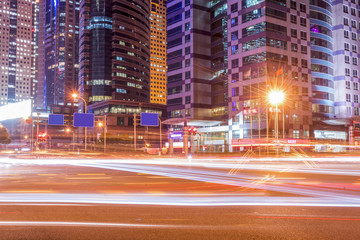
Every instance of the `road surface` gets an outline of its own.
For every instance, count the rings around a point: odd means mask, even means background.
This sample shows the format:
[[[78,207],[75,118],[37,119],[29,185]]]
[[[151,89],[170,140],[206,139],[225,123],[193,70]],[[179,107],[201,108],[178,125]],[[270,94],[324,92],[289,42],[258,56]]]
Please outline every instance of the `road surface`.
[[[203,159],[139,158],[107,159],[89,158],[76,160],[57,157],[53,159],[18,159],[4,158],[0,159],[0,239],[360,239],[360,165],[358,158],[344,159],[281,159],[263,160]]]

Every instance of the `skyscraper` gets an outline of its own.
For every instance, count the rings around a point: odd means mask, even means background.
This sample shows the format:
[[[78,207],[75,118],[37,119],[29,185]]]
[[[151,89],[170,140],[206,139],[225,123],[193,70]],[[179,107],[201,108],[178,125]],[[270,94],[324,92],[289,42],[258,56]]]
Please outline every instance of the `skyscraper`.
[[[360,37],[359,28],[360,30],[360,19],[359,2],[354,0],[349,1],[337,2],[333,2],[332,5],[333,18],[332,35],[334,43],[333,46],[333,63],[334,86],[333,98],[334,104],[333,115],[337,118],[351,118],[359,116],[359,77],[360,65],[359,61]],[[327,2],[326,11],[330,10],[329,4]]]
[[[284,135],[289,138],[308,138],[310,133],[312,113],[311,108],[311,80],[310,55],[309,6],[306,0],[288,2],[284,0],[274,1],[244,1],[228,0],[228,38],[230,43],[228,48],[229,64],[228,68],[229,100],[229,118],[238,123],[242,127],[237,131],[233,131],[234,137],[243,138],[253,138],[265,137],[269,134],[271,138],[276,135],[275,124],[280,123],[278,128],[280,136]],[[276,120],[276,113],[267,112],[272,106],[266,96],[273,90],[278,90],[285,93],[286,99],[280,106],[281,112],[279,121]],[[257,114],[246,114],[245,109],[256,109]]]
[[[311,100],[312,102],[310,43],[309,5],[308,1],[264,0],[255,1],[223,0],[203,1],[199,0],[176,0],[168,2],[168,117],[184,119],[191,124],[197,124],[204,127],[214,125],[210,128],[199,129],[208,135],[220,138],[217,144],[232,144],[233,139],[242,139],[275,137],[275,125],[278,121],[278,135],[290,138],[309,138],[311,129],[312,115]],[[280,90],[286,94],[285,102],[279,107],[279,121],[275,119],[276,113],[271,107],[267,96],[271,90]]]
[[[39,0],[39,25],[38,46],[38,76],[37,97],[38,107],[48,109],[53,105],[65,105],[71,102],[71,93],[77,90],[78,74],[79,22],[79,0],[69,1],[52,0],[52,1]]]
[[[176,0],[168,2],[167,17],[168,49],[167,53],[168,71],[168,117],[173,118],[202,119],[210,119],[212,106],[211,103],[211,87],[210,80],[212,79],[211,58],[211,31],[209,1],[203,0],[194,1],[192,5],[189,0]]]
[[[134,113],[138,115],[142,112],[154,112],[159,113],[160,117],[164,117],[165,106],[150,103],[150,1],[134,0],[130,1],[112,0],[101,0],[96,2],[89,0],[80,0],[80,36],[79,89],[80,93],[88,104],[88,111],[100,115],[106,115],[108,119],[107,124],[120,134],[133,133]],[[160,65],[164,60],[161,52],[157,53],[158,47],[154,45],[154,60]],[[154,77],[163,78],[165,66],[155,66]],[[155,35],[159,39],[164,37],[160,30],[156,30]],[[162,40],[160,49],[163,49],[164,39]],[[156,17],[160,26],[160,17]],[[159,8],[163,14],[165,9]],[[156,103],[164,103],[159,101]]]
[[[167,42],[166,33],[166,1],[162,0],[151,0],[151,5],[150,28],[151,32],[150,47],[150,103],[166,104],[167,89],[166,66],[166,40]]]
[[[33,108],[37,106],[37,92],[38,72],[38,52],[39,44],[38,46],[39,26],[39,2],[38,0],[34,0],[32,1],[33,13],[33,17],[32,22],[33,20],[32,37],[32,79],[33,79],[31,88],[32,94],[33,100],[34,98],[33,104]]]
[[[33,24],[32,17],[33,9],[31,0],[18,1],[16,0],[4,0],[0,2],[0,23],[1,27],[0,34],[0,68],[0,105],[26,100],[30,98],[32,93],[32,34]]]
[[[81,11],[81,24],[80,51],[80,84],[83,89],[85,98],[87,99],[90,105],[94,103],[110,99],[117,100],[145,102],[150,102],[150,29],[150,6],[148,1],[128,1],[130,2],[103,0],[96,4],[88,0],[82,0]]]
[[[310,8],[310,31],[311,53],[312,86],[312,101],[313,121],[318,122],[324,119],[330,119],[334,117],[334,96],[335,92],[334,85],[334,66],[335,68],[333,53],[338,54],[334,49],[334,42],[333,21],[334,23],[333,9],[332,5],[327,1],[311,1]],[[339,61],[336,65],[343,65]],[[341,42],[342,38],[339,39]]]

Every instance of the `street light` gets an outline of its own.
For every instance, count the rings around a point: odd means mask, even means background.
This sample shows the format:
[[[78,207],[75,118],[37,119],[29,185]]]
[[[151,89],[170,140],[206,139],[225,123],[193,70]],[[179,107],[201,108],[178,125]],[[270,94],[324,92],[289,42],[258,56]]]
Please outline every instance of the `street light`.
[[[275,105],[275,138],[277,142],[278,140],[278,105],[282,103],[284,103],[283,102],[285,98],[285,94],[283,91],[279,90],[273,90],[269,92],[267,98],[268,96],[268,100],[271,105]]]
[[[107,117],[106,115],[100,117],[103,117],[103,121],[105,122],[100,122],[98,123],[98,127],[102,128],[103,127],[104,143],[104,152],[106,152],[106,146],[107,142],[106,144],[107,138],[106,140],[107,128]]]
[[[284,101],[285,97],[285,93],[283,91],[277,90],[271,90],[273,91],[269,92],[268,97],[268,101],[269,99],[270,104],[275,105],[280,104]]]
[[[84,113],[87,113],[87,104],[85,100],[76,93],[73,93],[72,96],[74,99],[81,99],[83,101],[84,105]],[[85,127],[85,150],[87,150],[87,127]]]

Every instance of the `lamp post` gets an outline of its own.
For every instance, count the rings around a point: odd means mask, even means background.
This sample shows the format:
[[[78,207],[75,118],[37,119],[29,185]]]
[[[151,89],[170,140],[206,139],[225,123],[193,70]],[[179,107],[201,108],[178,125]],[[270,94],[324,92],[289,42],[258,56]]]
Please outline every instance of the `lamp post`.
[[[104,123],[100,122],[99,123],[98,125],[101,129],[101,127],[105,128],[103,129],[104,139],[104,152],[106,152],[107,142],[106,138],[107,128],[107,119],[106,115],[103,116],[104,120]]]
[[[278,121],[278,105],[282,103],[283,102],[285,98],[285,94],[283,91],[279,90],[273,90],[269,92],[268,96],[268,100],[271,105],[275,105],[275,128],[275,139],[278,143],[278,130],[279,126]]]
[[[81,99],[84,103],[84,113],[87,113],[87,104],[85,100],[77,94],[75,93],[73,93],[72,96],[74,99]],[[87,127],[85,127],[85,140],[84,142],[85,146],[85,150],[87,150]]]

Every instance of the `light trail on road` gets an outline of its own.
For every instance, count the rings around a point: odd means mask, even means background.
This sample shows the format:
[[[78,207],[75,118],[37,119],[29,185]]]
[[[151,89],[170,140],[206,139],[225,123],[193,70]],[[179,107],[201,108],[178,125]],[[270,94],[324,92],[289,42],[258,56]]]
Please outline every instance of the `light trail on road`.
[[[248,174],[238,175],[230,175],[230,176],[220,172],[205,170],[182,169],[176,168],[153,166],[125,165],[120,164],[96,163],[91,164],[81,164],[81,166],[104,168],[115,170],[148,173],[146,174],[158,175],[181,178],[198,181],[209,182],[226,185],[231,185],[246,188],[253,188],[295,194],[305,195],[313,197],[327,197],[336,198],[343,201],[349,201],[356,204],[360,202],[359,195],[345,194],[339,191],[326,189],[327,190],[306,186],[299,186],[293,185],[289,186],[281,185],[273,185],[270,183],[265,181],[257,183],[257,181],[252,178],[248,179],[249,175]],[[286,180],[290,183],[294,183],[294,180]],[[262,180],[260,177],[258,180]]]
[[[323,174],[355,176],[360,176],[360,171],[358,170],[336,168],[303,168],[307,166],[301,163],[304,159],[287,158],[273,159],[253,159],[245,165],[239,166],[236,160],[232,159],[194,159],[190,162],[186,159],[121,159],[45,159],[47,160],[39,159],[16,159],[0,158],[0,163],[5,164],[9,164],[8,168],[15,164],[20,164],[24,166],[35,165],[77,165],[99,163],[118,163],[125,164],[148,165],[162,165],[185,167],[202,167],[218,169],[226,169],[230,170],[235,167],[241,170],[246,170],[283,171],[298,173],[308,173]],[[358,164],[360,161],[360,157],[350,157],[348,158],[311,158],[311,161],[327,163],[349,163],[349,162]],[[280,165],[270,165],[277,162],[281,163],[285,162],[301,164],[290,168],[288,164]],[[264,164],[257,165],[262,162]]]
[[[122,194],[114,195],[108,194],[104,195],[100,194],[38,194],[0,193],[0,203],[3,204],[14,204],[13,203],[29,205],[33,204],[37,205],[48,204],[50,203],[54,205],[75,204],[113,204],[136,205],[150,205],[173,206],[295,206],[318,207],[360,207],[360,202],[356,202],[352,203],[348,202],[343,203],[339,203],[339,199],[327,198],[288,197],[268,197],[264,198],[251,196],[222,196],[218,194],[206,196],[198,196],[195,194],[169,194],[165,195],[147,194]]]
[[[360,186],[356,184],[346,185],[347,189],[340,189],[344,185],[326,184],[311,178],[326,176],[343,176],[354,177],[357,182],[360,171],[352,169],[342,169],[340,165],[339,169],[308,169],[286,164],[282,161],[280,166],[256,161],[257,164],[248,163],[237,170],[237,174],[228,174],[229,170],[239,166],[236,161],[223,163],[219,160],[207,162],[205,160],[193,159],[191,163],[182,159],[163,160],[153,159],[144,160],[118,159],[105,160],[93,159],[64,160],[58,159],[48,160],[29,159],[25,160],[13,159],[0,159],[0,164],[6,164],[6,169],[0,169],[0,177],[8,176],[25,177],[20,174],[9,176],[12,166],[28,167],[33,166],[49,166],[64,169],[69,165],[80,169],[89,168],[94,170],[84,172],[69,176],[65,175],[63,179],[69,181],[83,180],[96,181],[106,180],[111,181],[116,174],[109,176],[104,173],[104,169],[120,172],[130,172],[140,174],[148,174],[153,178],[184,179],[199,182],[219,184],[225,186],[234,186],[243,189],[245,194],[247,189],[257,189],[286,194],[292,194],[296,195],[280,197],[258,195],[254,193],[250,196],[238,193],[230,194],[194,194],[190,193],[174,194],[169,191],[164,192],[148,189],[146,194],[131,194],[121,191],[116,194],[101,193],[72,195],[61,192],[41,190],[37,192],[32,189],[21,189],[0,191],[0,202],[55,203],[127,204],[164,205],[195,206],[314,206],[337,206],[360,207]],[[38,173],[36,177],[53,177],[58,175],[54,173]],[[126,182],[122,185],[142,186],[144,182]],[[171,186],[171,182],[151,182],[152,186],[161,184]],[[283,176],[280,174],[296,174],[300,176]],[[302,158],[296,162],[301,164]]]

